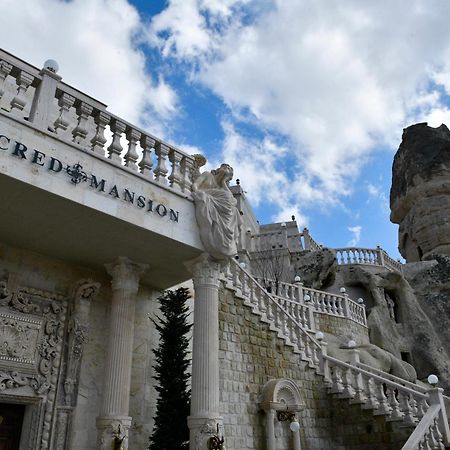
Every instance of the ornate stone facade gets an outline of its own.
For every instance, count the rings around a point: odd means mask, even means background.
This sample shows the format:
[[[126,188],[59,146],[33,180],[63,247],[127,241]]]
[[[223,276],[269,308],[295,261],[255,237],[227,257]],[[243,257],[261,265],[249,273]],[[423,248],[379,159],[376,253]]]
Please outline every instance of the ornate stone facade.
[[[34,408],[35,422],[42,420],[43,424],[41,428],[32,430],[28,437],[27,448],[45,450],[50,449],[50,433],[55,420],[54,410],[63,350],[67,308],[67,299],[58,294],[24,287],[11,288],[3,280],[0,284],[0,333],[4,337],[0,360],[0,390],[2,400],[7,399],[9,391],[13,391],[16,397],[21,391],[27,398],[32,399],[39,404],[39,408]]]

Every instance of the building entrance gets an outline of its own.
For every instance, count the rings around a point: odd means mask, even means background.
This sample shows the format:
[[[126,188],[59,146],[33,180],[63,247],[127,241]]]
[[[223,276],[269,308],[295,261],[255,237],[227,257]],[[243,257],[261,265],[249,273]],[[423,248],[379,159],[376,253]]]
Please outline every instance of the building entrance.
[[[25,407],[25,405],[11,404],[0,403],[0,450],[19,450],[20,439]]]

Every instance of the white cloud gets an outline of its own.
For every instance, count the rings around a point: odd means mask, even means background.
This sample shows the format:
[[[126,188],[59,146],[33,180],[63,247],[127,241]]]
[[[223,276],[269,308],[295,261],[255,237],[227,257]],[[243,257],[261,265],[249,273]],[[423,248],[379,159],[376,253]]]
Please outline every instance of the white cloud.
[[[13,54],[40,67],[46,59],[52,58],[58,61],[60,68],[59,72],[64,81],[107,104],[110,111],[137,125],[145,125],[145,112],[149,111],[161,121],[174,115],[176,111],[177,95],[161,76],[155,82],[147,71],[145,57],[137,45],[137,40],[144,27],[138,13],[126,0],[75,0],[71,1],[45,0],[2,0],[2,25],[0,29],[0,40],[3,48]],[[156,123],[152,130],[159,128],[160,124]]]
[[[362,226],[356,225],[358,226],[348,227],[348,231],[350,231],[351,232],[353,236],[351,240],[346,244],[351,247],[357,246],[357,245],[360,241],[362,229]]]
[[[236,121],[245,120],[261,128],[271,143],[270,133],[280,133],[288,139],[287,149],[272,160],[280,166],[283,158],[298,167],[296,173],[283,178],[282,184],[296,190],[301,201],[289,196],[288,207],[338,202],[341,197],[350,193],[355,180],[372,152],[382,145],[395,148],[400,141],[402,128],[412,122],[428,120],[434,122],[450,118],[441,94],[430,81],[450,92],[450,29],[448,25],[450,3],[437,0],[411,0],[407,6],[400,0],[383,0],[378,2],[310,0],[291,2],[276,0],[259,2],[260,11],[249,10],[256,5],[229,0],[230,10],[235,11],[232,21],[228,16],[213,15],[207,5],[217,5],[216,1],[186,0],[180,7],[180,0],[172,0],[161,15],[164,19],[159,45],[170,48],[171,57],[191,62],[195,79],[207,86],[228,105]],[[257,165],[250,157],[240,156],[249,164],[244,181],[259,192],[257,183],[267,184],[263,179],[279,172],[268,164]],[[178,13],[187,7],[186,2],[196,15],[194,22]],[[200,42],[183,33],[185,25],[193,36],[203,36]],[[265,155],[273,155],[261,141],[260,146],[266,150]],[[248,143],[242,142],[241,152],[248,150]],[[230,152],[225,145],[224,156]],[[156,17],[154,25],[163,19]],[[246,6],[248,15],[241,13]],[[279,212],[284,210],[279,201]],[[175,20],[168,19],[169,12]],[[229,145],[229,135],[224,142]],[[255,194],[257,202],[261,194]],[[212,15],[213,25],[208,21]]]

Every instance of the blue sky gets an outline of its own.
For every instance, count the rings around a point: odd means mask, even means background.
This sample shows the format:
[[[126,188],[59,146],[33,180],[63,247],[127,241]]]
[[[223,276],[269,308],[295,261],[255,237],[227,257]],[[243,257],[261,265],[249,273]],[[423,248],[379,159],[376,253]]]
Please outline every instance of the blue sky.
[[[111,111],[192,153],[202,152],[213,166],[225,160],[234,167],[261,223],[289,220],[293,213],[302,227],[307,224],[316,240],[330,247],[353,245],[368,247],[382,246],[397,258],[397,227],[389,222],[389,194],[392,158],[401,140],[402,129],[413,123],[427,121],[433,126],[450,122],[449,102],[450,84],[450,2],[439,0],[340,0],[127,0],[2,0],[2,24],[0,38],[2,48],[38,66],[50,57],[57,60],[64,80],[109,105]]]

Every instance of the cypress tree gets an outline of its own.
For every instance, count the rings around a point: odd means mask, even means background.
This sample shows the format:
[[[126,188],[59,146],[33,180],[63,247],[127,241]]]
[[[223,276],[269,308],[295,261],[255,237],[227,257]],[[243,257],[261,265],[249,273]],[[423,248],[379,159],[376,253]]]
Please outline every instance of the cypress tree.
[[[166,291],[158,298],[162,317],[157,316],[157,320],[151,319],[160,335],[159,347],[153,351],[155,359],[155,374],[154,378],[157,382],[156,389],[159,395],[157,405],[154,430],[150,438],[149,450],[189,450],[189,430],[187,424],[187,418],[190,406],[190,391],[187,386],[190,376],[188,369],[190,362],[188,355],[188,339],[187,335],[193,325],[188,323],[189,310],[186,301],[191,297],[187,288],[181,287],[174,291],[170,290]]]

